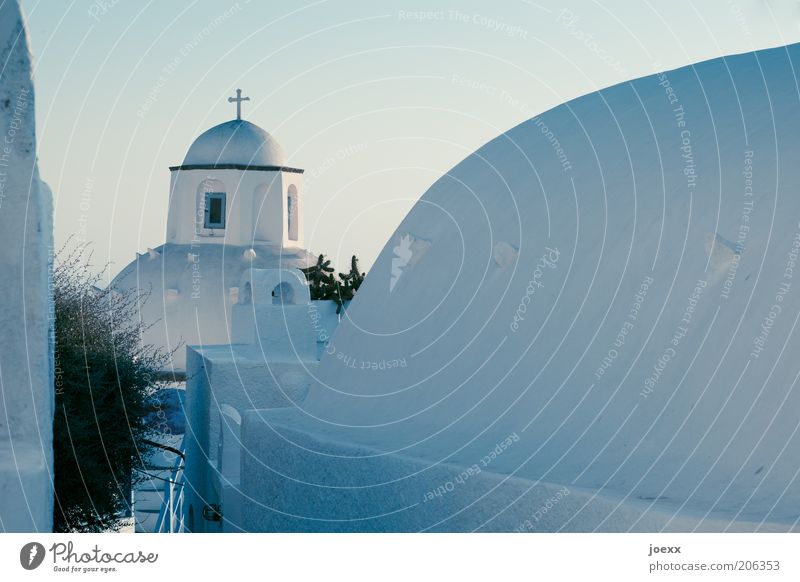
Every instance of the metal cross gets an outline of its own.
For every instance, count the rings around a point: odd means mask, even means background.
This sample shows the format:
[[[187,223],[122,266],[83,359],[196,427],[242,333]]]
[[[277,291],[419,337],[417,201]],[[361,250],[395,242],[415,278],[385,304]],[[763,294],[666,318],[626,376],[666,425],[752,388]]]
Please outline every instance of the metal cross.
[[[241,97],[241,89],[236,89],[236,97],[229,97],[228,100],[230,103],[236,102],[237,112],[237,120],[241,120],[241,101],[248,101],[251,99],[248,97]]]

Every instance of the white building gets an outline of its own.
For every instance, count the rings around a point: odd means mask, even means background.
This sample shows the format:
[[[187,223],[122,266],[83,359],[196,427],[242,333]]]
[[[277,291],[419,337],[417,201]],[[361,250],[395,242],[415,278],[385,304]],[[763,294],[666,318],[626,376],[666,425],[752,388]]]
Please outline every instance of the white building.
[[[241,119],[241,94],[237,89],[237,97],[228,99],[237,104],[237,118],[213,127],[202,134],[192,143],[181,165],[172,166],[166,243],[141,255],[120,272],[113,284],[122,289],[134,288],[149,295],[141,310],[142,320],[152,325],[144,338],[144,342],[174,350],[173,365],[177,371],[185,368],[185,345],[210,345],[231,343],[230,317],[243,273],[253,269],[306,267],[311,257],[303,247],[303,170],[289,165],[283,150],[273,137],[255,124]]]
[[[244,530],[243,508],[251,497],[248,473],[241,473],[241,463],[251,452],[242,449],[242,419],[248,410],[302,407],[302,402],[317,381],[321,351],[339,323],[334,301],[311,301],[308,286],[303,275],[296,269],[254,269],[243,274],[237,302],[232,309],[232,345],[192,346],[187,349],[187,381],[185,453],[184,521],[187,529],[194,532],[239,532]],[[219,520],[208,520],[209,513],[222,516]]]
[[[288,165],[282,148],[266,131],[240,118],[241,94],[237,89],[237,118],[209,129],[194,141],[180,166],[172,167],[166,244],[140,256],[117,276],[114,284],[122,289],[133,288],[149,295],[142,309],[142,319],[152,325],[143,341],[174,350],[173,367],[187,370],[187,428],[185,438],[185,487],[177,487],[165,495],[180,494],[189,531],[240,531],[239,513],[242,502],[239,475],[241,410],[293,406],[302,401],[314,381],[322,352],[339,321],[333,301],[311,301],[309,287],[298,267],[308,266],[313,258],[303,249],[303,170]],[[223,506],[226,520],[214,522],[201,517]],[[165,527],[161,518],[155,527]]]

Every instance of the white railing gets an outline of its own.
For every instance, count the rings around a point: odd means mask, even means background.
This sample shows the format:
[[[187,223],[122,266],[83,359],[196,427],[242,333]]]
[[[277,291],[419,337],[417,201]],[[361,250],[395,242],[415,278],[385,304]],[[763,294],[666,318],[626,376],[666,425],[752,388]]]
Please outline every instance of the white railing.
[[[154,533],[185,533],[184,516],[184,470],[185,460],[183,455],[178,455],[172,469],[165,483],[163,504],[155,526]]]

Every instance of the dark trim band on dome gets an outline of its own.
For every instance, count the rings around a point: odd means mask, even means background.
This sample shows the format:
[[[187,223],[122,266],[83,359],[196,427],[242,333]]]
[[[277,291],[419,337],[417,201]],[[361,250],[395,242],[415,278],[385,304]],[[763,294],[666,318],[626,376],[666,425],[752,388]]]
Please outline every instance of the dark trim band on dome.
[[[262,171],[281,171],[293,173],[304,173],[303,169],[281,166],[268,166],[239,164],[194,164],[175,166],[169,167],[170,171],[183,170],[226,170],[230,169],[239,170]]]

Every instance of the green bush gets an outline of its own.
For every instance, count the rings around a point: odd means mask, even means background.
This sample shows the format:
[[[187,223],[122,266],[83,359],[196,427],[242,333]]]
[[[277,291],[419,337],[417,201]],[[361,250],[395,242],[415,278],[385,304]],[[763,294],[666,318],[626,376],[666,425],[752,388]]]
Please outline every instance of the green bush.
[[[95,532],[118,528],[120,515],[127,507],[132,485],[149,449],[145,441],[150,431],[143,419],[149,411],[148,399],[159,385],[157,377],[168,361],[168,355],[163,350],[143,345],[141,338],[144,327],[137,315],[143,298],[136,291],[119,293],[113,288],[99,289],[95,286],[101,275],[92,275],[86,245],[65,255],[64,249],[57,255],[53,274],[55,311],[55,408],[54,431],[55,505],[54,532]]]

